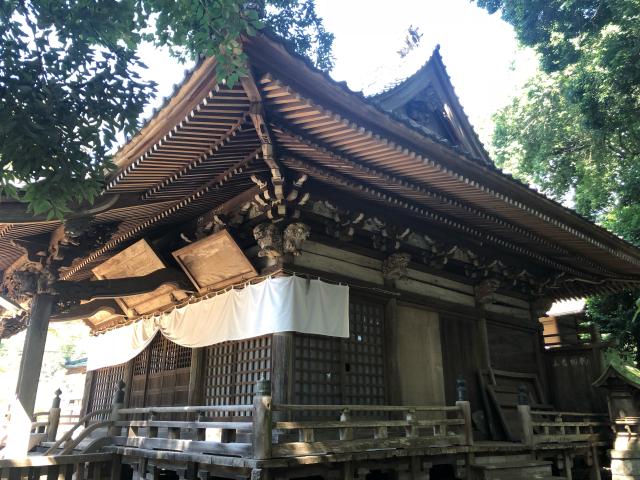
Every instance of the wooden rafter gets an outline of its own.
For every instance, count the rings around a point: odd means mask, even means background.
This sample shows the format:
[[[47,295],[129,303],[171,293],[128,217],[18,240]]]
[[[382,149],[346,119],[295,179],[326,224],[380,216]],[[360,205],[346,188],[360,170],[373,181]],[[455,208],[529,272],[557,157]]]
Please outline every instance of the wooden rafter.
[[[442,193],[436,188],[426,188],[404,179],[399,178],[373,167],[368,166],[343,154],[338,153],[331,147],[309,139],[296,129],[288,127],[283,128],[281,122],[274,129],[294,139],[309,148],[329,157],[339,165],[348,166],[350,172],[354,172],[353,176],[358,180],[365,180],[372,177],[379,181],[393,186],[395,191],[411,193],[412,198],[406,198],[410,201],[428,199],[445,204],[485,222],[489,222],[496,228],[506,230],[542,246],[553,250],[558,254],[564,256],[572,256],[583,265],[587,265],[603,274],[611,275],[611,272],[594,263],[585,257],[569,251],[558,244],[510,222]]]
[[[491,209],[502,212],[519,221],[528,217],[540,229],[562,241],[578,238],[595,248],[633,265],[640,265],[640,258],[633,257],[621,249],[616,249],[562,221],[543,212],[519,199],[520,195],[514,197],[495,189],[494,185],[503,184],[506,178],[486,168],[467,161],[464,169],[453,169],[435,160],[433,156],[426,157],[413,150],[388,139],[359,124],[349,120],[299,94],[272,75],[267,74],[260,80],[266,103],[277,113],[281,106],[294,102],[303,102],[306,106],[306,110],[296,110],[282,115],[290,123],[294,123],[316,137],[331,142],[333,146],[348,153],[366,158],[371,165],[391,165],[399,175],[415,176],[411,171],[428,173],[429,183],[455,186],[457,194],[460,198],[473,199],[477,202],[482,198],[482,204]],[[536,204],[543,200],[552,206],[551,201],[538,195]],[[566,211],[554,203],[553,208],[566,215]],[[475,170],[474,179],[465,171]],[[489,182],[478,181],[483,174]],[[511,188],[516,187],[516,182],[512,182]],[[527,190],[528,195],[534,194]]]
[[[367,185],[357,184],[343,176],[292,157],[286,157],[282,159],[286,165],[294,170],[310,174],[314,178],[324,182],[329,182],[349,192],[377,201],[381,201],[407,212],[411,215],[417,215],[427,220],[441,224],[467,235],[471,235],[489,242],[501,248],[506,248],[515,253],[527,256],[548,267],[576,275],[584,275],[584,273],[571,267],[554,261],[527,248],[517,245],[491,234],[487,234],[449,217],[435,212],[425,207],[420,207],[410,203],[396,195],[388,193]]]
[[[145,231],[160,221],[172,215],[191,204],[198,199],[212,190],[219,189],[234,177],[243,173],[248,166],[258,158],[259,148],[225,171],[221,174],[211,179],[202,185],[190,195],[174,203],[169,207],[139,224],[113,238],[100,248],[76,264],[63,275],[62,279],[69,279],[76,273],[103,255],[124,242],[131,239]]]

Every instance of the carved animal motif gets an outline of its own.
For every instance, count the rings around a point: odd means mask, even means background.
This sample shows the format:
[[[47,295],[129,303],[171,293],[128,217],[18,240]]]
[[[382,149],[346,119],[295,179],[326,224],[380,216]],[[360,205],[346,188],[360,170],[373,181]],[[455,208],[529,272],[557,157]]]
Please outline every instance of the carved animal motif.
[[[492,303],[496,300],[494,294],[500,286],[500,280],[493,278],[489,278],[482,281],[475,286],[475,293],[476,301],[480,304],[485,304]]]
[[[289,224],[284,231],[284,253],[291,253],[296,256],[301,254],[302,245],[308,238],[310,236],[311,230],[309,226],[300,222]]]
[[[258,225],[253,229],[253,235],[260,248],[258,255],[260,257],[276,258],[282,256],[283,252],[283,241],[281,232],[278,226],[270,222],[266,222]]]
[[[382,265],[382,274],[384,279],[391,280],[397,280],[406,277],[409,263],[411,258],[410,254],[406,253],[394,253],[385,260]]]

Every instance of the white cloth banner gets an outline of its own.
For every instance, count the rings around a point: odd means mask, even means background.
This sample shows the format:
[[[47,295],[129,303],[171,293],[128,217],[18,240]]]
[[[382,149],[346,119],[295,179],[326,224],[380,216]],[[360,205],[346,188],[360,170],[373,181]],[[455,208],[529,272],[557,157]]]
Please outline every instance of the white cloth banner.
[[[266,279],[260,283],[249,285],[241,289],[233,289],[210,298],[175,309],[167,313],[144,319],[129,325],[89,338],[87,371],[123,363],[133,358],[146,348],[158,331],[173,342],[189,348],[203,347],[223,342],[250,338],[277,332],[293,331],[302,333],[341,337],[349,337],[349,287],[291,276]]]

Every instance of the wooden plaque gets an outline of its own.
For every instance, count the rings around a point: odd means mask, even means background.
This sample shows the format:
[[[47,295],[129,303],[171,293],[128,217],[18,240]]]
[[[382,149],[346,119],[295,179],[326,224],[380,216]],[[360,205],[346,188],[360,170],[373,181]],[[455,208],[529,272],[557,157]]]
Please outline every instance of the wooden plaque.
[[[255,277],[258,273],[231,236],[225,229],[214,234],[182,248],[172,253],[177,261],[199,291],[218,289],[239,282]]]
[[[147,275],[157,270],[165,268],[164,264],[145,240],[142,239],[93,269],[92,270],[98,279],[112,279],[134,277]],[[151,313],[171,305],[177,300],[185,299],[187,295],[171,284],[161,286],[152,292],[131,296],[118,298],[117,301],[129,317]]]

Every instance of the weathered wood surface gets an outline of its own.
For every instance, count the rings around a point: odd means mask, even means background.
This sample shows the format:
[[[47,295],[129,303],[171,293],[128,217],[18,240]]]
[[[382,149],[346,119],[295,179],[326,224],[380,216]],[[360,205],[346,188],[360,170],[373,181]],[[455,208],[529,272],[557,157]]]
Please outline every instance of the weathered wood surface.
[[[223,230],[173,252],[172,254],[178,263],[200,292],[212,289],[218,289],[255,277],[257,272],[227,230]]]
[[[251,457],[251,445],[240,443],[229,443],[180,439],[159,438],[137,437],[129,437],[119,436],[113,438],[113,444],[117,446],[131,447],[149,449],[157,449],[174,451],[204,453],[245,457]]]
[[[20,367],[16,395],[28,419],[33,415],[37,390],[43,358],[49,321],[54,305],[54,296],[47,294],[36,294],[32,302],[30,317],[22,353],[22,361]]]
[[[112,409],[100,409],[89,413],[80,418],[80,420],[59,439],[50,447],[46,450],[45,455],[50,455],[57,451],[62,446],[66,449],[70,444],[74,444],[77,439],[73,440],[73,435],[78,429],[83,428],[85,424],[94,418],[98,418],[103,415],[111,413]],[[110,422],[104,422],[105,425]],[[98,423],[94,423],[93,425],[98,425]]]
[[[586,442],[591,443],[605,440],[610,426],[607,416],[602,414],[575,412],[566,412],[539,410],[533,410],[527,405],[519,405],[518,409],[522,420],[522,427],[524,438],[524,442],[533,446],[543,444],[563,444],[577,442]]]
[[[4,480],[37,479],[44,476],[48,479],[71,480],[99,480],[102,470],[112,472],[113,479],[113,467],[117,462],[118,455],[111,453],[94,453],[86,454],[55,456],[33,456],[16,459],[10,459],[0,460],[0,478]],[[119,478],[119,472],[115,479]]]

